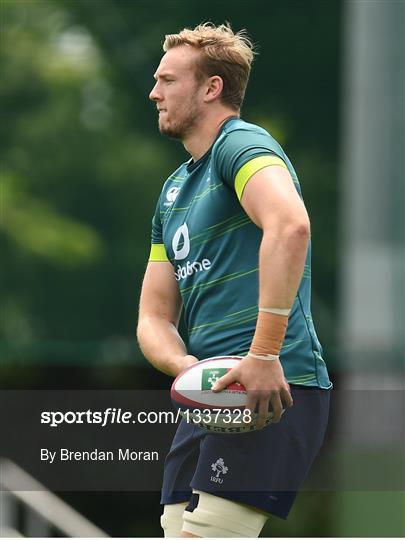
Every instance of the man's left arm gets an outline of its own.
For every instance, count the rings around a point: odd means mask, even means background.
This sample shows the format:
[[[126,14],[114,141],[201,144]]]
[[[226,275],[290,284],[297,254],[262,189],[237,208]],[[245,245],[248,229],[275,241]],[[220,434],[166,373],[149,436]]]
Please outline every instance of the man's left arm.
[[[281,417],[283,406],[292,406],[292,401],[289,386],[284,377],[283,368],[278,358],[287,324],[287,315],[293,304],[303,273],[310,234],[310,223],[305,207],[294,186],[293,181],[287,169],[278,165],[263,168],[251,176],[245,186],[241,198],[243,208],[255,224],[264,231],[259,254],[259,315],[254,337],[249,354],[232,370],[218,381],[213,390],[220,391],[236,380],[245,386],[248,394],[246,406],[252,410],[257,410],[259,414],[259,426],[264,425],[270,401],[274,414],[273,421],[277,422]]]

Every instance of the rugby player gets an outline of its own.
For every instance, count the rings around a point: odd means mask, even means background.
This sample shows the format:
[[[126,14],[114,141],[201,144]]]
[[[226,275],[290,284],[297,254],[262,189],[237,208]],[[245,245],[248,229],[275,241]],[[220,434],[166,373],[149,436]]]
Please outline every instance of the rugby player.
[[[161,500],[164,510],[161,521],[166,537],[257,537],[270,514],[286,518],[296,495],[323,441],[328,416],[330,380],[311,316],[310,303],[311,280],[310,225],[295,170],[281,147],[265,129],[241,120],[240,114],[254,54],[252,45],[244,31],[234,33],[229,26],[207,23],[165,37],[164,53],[154,77],[156,82],[150,94],[159,112],[159,129],[162,134],[180,140],[191,157],[169,176],[163,187],[152,223],[152,246],[141,292],[138,337],[143,353],[157,369],[174,376],[198,360],[219,355],[243,355],[238,366],[219,379],[213,390],[220,391],[235,380],[242,383],[248,391],[247,406],[258,413],[260,428],[270,407],[274,412],[274,422],[260,430],[232,436],[208,433],[183,421],[179,426],[166,461]],[[187,331],[187,347],[177,331],[182,308]]]

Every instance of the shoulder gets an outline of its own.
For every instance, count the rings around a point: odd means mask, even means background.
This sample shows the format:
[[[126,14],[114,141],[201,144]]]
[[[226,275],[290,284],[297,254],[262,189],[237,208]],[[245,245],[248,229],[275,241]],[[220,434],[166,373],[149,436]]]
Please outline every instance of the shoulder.
[[[228,122],[224,127],[220,136],[216,142],[213,149],[214,153],[226,154],[244,151],[254,148],[260,148],[264,150],[278,155],[284,158],[284,152],[279,144],[268,131],[258,125],[246,122],[241,119],[237,118]]]
[[[229,121],[224,127],[223,131],[228,134],[239,132],[248,132],[254,134],[256,133],[259,134],[271,137],[268,131],[258,125],[251,123],[249,123],[240,118],[234,118]]]
[[[213,164],[221,179],[239,192],[240,177],[242,177],[242,188],[254,172],[269,165],[281,165],[287,168],[292,178],[298,182],[296,173],[290,161],[280,145],[267,130],[257,125],[246,122],[238,117],[227,122],[223,128],[221,133],[214,145],[212,154]]]

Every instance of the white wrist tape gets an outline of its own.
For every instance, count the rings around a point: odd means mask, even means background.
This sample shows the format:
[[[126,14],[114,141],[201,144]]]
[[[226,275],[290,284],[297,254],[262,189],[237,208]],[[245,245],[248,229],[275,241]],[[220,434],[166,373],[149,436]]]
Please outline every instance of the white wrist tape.
[[[272,313],[277,315],[290,316],[291,309],[270,308],[260,307],[259,307],[259,311],[263,312]]]
[[[261,355],[253,354],[249,352],[248,355],[249,356],[256,359],[268,361],[272,361],[279,360],[279,355],[267,354]]]

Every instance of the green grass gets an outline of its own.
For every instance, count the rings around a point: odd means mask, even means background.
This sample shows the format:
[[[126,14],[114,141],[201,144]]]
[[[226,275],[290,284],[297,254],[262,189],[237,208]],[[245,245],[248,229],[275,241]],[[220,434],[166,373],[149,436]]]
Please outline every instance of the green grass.
[[[369,491],[352,491],[332,492],[303,492],[299,494],[287,520],[271,517],[265,526],[260,536],[265,537],[405,537],[405,492]]]
[[[337,518],[333,532],[336,536],[355,537],[405,537],[405,492],[402,491],[392,492],[387,491],[371,492],[356,491],[358,492],[342,492],[336,494],[335,509]]]

